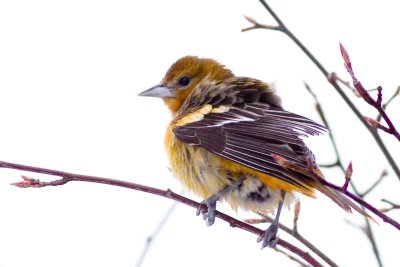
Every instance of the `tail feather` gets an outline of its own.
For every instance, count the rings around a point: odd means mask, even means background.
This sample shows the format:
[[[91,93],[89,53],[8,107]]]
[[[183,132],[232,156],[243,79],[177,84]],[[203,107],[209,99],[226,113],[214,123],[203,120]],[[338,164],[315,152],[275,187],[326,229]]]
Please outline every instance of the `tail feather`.
[[[345,195],[342,192],[332,188],[326,186],[320,183],[316,182],[315,181],[314,187],[319,191],[328,197],[333,201],[339,206],[347,212],[352,213],[352,209],[353,209],[362,215],[366,217],[375,221],[369,214],[356,203]]]

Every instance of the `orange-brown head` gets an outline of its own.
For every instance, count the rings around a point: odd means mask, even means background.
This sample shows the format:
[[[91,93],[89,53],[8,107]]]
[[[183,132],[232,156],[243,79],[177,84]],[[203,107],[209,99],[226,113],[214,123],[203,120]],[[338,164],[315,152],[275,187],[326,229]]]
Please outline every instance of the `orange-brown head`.
[[[216,61],[212,59],[195,57],[196,56],[186,56],[181,58],[172,65],[167,72],[159,85],[157,85],[139,94],[141,96],[161,97],[174,115],[177,112],[187,97],[194,89],[206,76],[208,80],[215,81],[221,81],[234,76],[232,72]]]

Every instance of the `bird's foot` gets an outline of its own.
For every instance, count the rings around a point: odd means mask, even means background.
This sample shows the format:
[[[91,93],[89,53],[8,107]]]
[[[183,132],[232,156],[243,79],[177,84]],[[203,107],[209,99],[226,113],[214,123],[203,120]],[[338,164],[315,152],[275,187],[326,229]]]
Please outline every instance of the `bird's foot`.
[[[281,190],[281,200],[279,201],[275,218],[272,223],[265,231],[257,240],[257,242],[261,242],[262,241],[261,249],[262,249],[268,246],[268,247],[275,248],[279,240],[277,234],[279,226],[279,219],[283,204],[286,193],[284,190]]]
[[[277,235],[278,229],[278,225],[274,223],[272,223],[268,228],[257,240],[258,243],[261,242],[261,249],[268,247],[275,248],[279,240],[279,238]]]
[[[201,213],[203,218],[203,219],[206,223],[207,226],[210,226],[214,224],[216,215],[216,201],[215,201],[207,199],[201,202],[207,206],[207,211],[204,211],[200,205],[198,209],[196,213],[196,214],[198,217]]]
[[[205,212],[200,205],[196,213],[198,217],[201,213],[203,217],[203,218],[206,222],[206,225],[209,226],[213,225],[215,221],[216,213],[216,205],[218,200],[225,195],[230,192],[234,191],[239,190],[246,176],[242,175],[241,175],[239,179],[231,184],[224,187],[224,188],[208,197],[208,198],[202,201],[202,204],[205,204],[207,207],[207,211]]]

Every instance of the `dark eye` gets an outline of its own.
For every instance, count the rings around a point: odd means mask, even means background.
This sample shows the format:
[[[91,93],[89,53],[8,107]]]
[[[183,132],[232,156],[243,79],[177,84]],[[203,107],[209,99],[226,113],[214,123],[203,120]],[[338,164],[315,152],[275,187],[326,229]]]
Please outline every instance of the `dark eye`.
[[[184,76],[180,78],[178,82],[179,84],[179,85],[183,86],[187,86],[190,82],[190,77],[186,76]]]

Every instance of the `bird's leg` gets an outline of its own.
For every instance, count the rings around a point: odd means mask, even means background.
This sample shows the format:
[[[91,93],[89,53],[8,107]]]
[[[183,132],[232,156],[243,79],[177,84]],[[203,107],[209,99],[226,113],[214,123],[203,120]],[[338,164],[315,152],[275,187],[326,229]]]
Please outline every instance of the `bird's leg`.
[[[280,215],[283,205],[284,199],[286,192],[283,190],[281,190],[281,199],[279,202],[275,218],[273,222],[257,240],[257,242],[261,242],[262,240],[262,244],[261,249],[262,249],[268,246],[272,248],[276,246],[279,239],[277,236],[277,234],[279,226],[279,219]]]
[[[208,198],[202,201],[202,204],[206,204],[207,208],[207,212],[202,212],[202,210],[200,206],[196,213],[197,217],[201,212],[203,216],[203,218],[206,222],[207,226],[209,226],[213,225],[215,221],[216,211],[216,204],[219,199],[226,194],[230,192],[236,191],[242,184],[245,178],[245,175],[241,175],[239,179],[231,184],[224,187],[224,188],[208,197]]]

